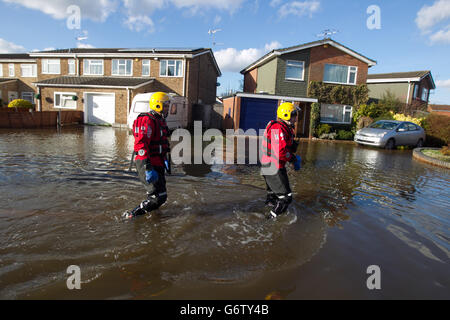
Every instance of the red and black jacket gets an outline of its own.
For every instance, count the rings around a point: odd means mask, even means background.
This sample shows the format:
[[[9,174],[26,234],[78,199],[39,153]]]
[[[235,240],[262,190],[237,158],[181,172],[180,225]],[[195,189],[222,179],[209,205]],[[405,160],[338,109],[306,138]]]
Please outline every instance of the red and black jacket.
[[[164,163],[170,150],[169,137],[169,131],[165,119],[159,115],[151,112],[149,113],[140,114],[133,124],[133,132],[135,139],[134,150],[136,154],[136,160],[142,160],[147,162],[148,170],[151,166],[164,167]]]
[[[274,163],[278,169],[284,168],[287,162],[293,162],[296,158],[295,153],[298,146],[294,141],[295,135],[293,128],[289,126],[283,121],[271,121],[267,127],[264,134],[262,146],[263,150],[262,163],[264,165]]]

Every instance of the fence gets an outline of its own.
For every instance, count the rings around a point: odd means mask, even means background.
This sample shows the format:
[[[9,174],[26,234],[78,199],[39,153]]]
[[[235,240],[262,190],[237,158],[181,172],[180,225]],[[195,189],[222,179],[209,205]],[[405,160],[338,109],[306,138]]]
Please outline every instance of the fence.
[[[56,111],[32,112],[28,112],[11,110],[6,110],[0,109],[0,128],[18,128],[16,129],[25,128],[25,129],[32,128],[57,127],[59,121],[60,125],[79,124],[83,123],[83,112],[79,111],[64,111],[60,112]]]

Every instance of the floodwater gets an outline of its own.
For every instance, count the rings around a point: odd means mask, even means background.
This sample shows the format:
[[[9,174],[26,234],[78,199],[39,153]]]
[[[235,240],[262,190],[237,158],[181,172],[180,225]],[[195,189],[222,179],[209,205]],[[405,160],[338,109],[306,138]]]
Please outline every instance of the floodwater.
[[[256,166],[190,165],[174,167],[174,175],[168,177],[169,202],[162,209],[152,215],[125,222],[120,219],[122,212],[135,207],[145,196],[135,173],[127,172],[133,139],[126,130],[98,127],[76,127],[57,130],[0,131],[0,299],[264,299],[268,296],[284,299],[450,299],[450,171],[413,161],[411,151],[385,151],[346,144],[302,143],[300,147],[303,160],[303,171],[289,173],[295,197],[288,214],[270,223],[263,218],[266,213],[264,183]],[[72,265],[79,266],[81,271],[81,290],[68,290],[66,283],[68,277],[67,268]],[[368,266],[380,267],[380,290],[368,290],[367,283],[370,276]]]

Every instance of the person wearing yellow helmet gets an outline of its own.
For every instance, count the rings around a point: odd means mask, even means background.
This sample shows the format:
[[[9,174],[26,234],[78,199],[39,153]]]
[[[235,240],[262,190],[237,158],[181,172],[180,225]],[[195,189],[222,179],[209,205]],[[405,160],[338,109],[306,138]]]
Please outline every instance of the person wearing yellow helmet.
[[[278,107],[277,114],[277,120],[271,121],[267,126],[264,134],[263,143],[263,156],[261,161],[263,168],[262,172],[267,186],[267,198],[266,202],[272,209],[268,218],[275,218],[281,214],[285,213],[292,202],[292,192],[289,181],[286,168],[286,163],[291,163],[296,171],[301,170],[301,157],[295,154],[298,148],[298,143],[295,142],[295,134],[294,129],[297,122],[300,110],[291,103],[287,102],[282,104]],[[275,166],[277,170],[275,174],[265,174],[264,169],[272,165]]]
[[[138,174],[140,180],[143,184],[147,192],[147,200],[143,201],[138,207],[131,211],[127,211],[123,214],[123,218],[130,219],[150,212],[159,209],[167,200],[167,193],[165,175],[165,170],[169,171],[170,166],[167,155],[170,151],[169,138],[169,131],[165,119],[167,116],[170,105],[170,98],[166,93],[158,92],[152,95],[149,102],[151,112],[140,114],[133,124],[133,133],[135,138],[134,149],[136,156],[135,161]]]

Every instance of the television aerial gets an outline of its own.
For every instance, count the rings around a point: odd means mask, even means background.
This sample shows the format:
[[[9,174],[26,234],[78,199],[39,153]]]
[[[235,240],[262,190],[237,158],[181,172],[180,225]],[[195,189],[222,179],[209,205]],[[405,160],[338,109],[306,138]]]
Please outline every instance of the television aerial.
[[[316,35],[316,36],[325,39],[323,40],[330,38],[330,36],[334,35],[335,34],[339,33],[339,31],[334,29],[327,29],[325,30],[321,33]]]
[[[216,43],[215,40],[215,34],[222,31],[222,29],[210,29],[208,32],[208,34],[212,36],[213,43],[212,41],[213,48],[214,47],[218,45],[224,45],[224,43]]]

